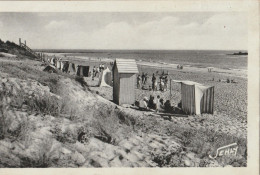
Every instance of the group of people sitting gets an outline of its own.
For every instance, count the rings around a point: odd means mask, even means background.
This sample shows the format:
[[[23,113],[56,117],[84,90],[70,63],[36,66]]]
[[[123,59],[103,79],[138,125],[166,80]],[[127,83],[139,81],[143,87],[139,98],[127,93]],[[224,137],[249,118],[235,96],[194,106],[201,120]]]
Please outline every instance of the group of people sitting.
[[[156,96],[158,97],[154,97],[153,95],[150,95],[150,99],[149,99],[146,97],[145,97],[141,100],[140,100],[139,104],[139,108],[145,110],[154,110],[158,112],[159,111],[165,110],[165,106],[167,109],[170,105],[171,106],[170,102],[168,99],[164,104],[164,100],[162,97],[161,99],[159,95]]]
[[[159,94],[156,98],[152,95],[150,95],[150,99],[149,99],[146,97],[145,97],[141,100],[138,102],[140,103],[136,105],[140,108],[138,109],[145,110],[152,110],[159,111],[163,109],[164,108],[163,104],[164,106],[164,100],[161,98],[160,98]]]
[[[220,82],[233,83],[239,83],[233,79],[226,78],[228,79],[219,79],[216,81]],[[215,79],[213,76],[212,81],[215,81]]]
[[[156,96],[158,97],[154,97],[153,95],[150,95],[150,98],[145,97],[141,100],[137,102],[136,101],[136,106],[139,107],[140,110],[149,111],[161,112],[170,113],[182,113],[181,106],[181,101],[178,105],[178,107],[176,107],[172,106],[170,100],[163,101],[165,100],[158,95]]]

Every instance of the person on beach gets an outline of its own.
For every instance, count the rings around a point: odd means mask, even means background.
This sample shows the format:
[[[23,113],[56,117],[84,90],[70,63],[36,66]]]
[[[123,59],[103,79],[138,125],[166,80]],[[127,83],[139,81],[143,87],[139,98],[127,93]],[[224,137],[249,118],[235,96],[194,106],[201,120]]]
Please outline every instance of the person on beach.
[[[160,103],[161,105],[160,100],[160,96],[158,94],[157,97],[154,102],[156,104],[156,108],[155,109],[157,113],[158,113],[161,108],[160,107]]]
[[[145,85],[148,79],[148,74],[146,72],[145,76],[144,83]]]
[[[93,75],[94,77],[96,73],[96,69],[94,65],[93,69],[92,73],[93,71]]]
[[[168,84],[168,77],[166,75],[164,80],[165,84],[164,82],[165,87],[164,87],[167,92]]]
[[[170,101],[171,100],[167,100],[164,104],[164,109],[166,113],[171,113],[172,111],[172,107]]]
[[[140,101],[139,105],[139,109],[144,110],[148,110],[149,109],[148,106],[148,101],[149,101],[147,97],[144,97],[143,100]]]
[[[161,108],[164,108],[164,99],[162,98],[159,100]]]
[[[141,78],[139,74],[137,77],[137,88],[139,89],[141,86]]]
[[[99,72],[99,68],[97,67],[96,66],[95,73],[95,78]]]
[[[155,110],[156,109],[156,105],[155,100],[153,95],[150,95],[150,98],[148,102],[148,106],[150,109],[154,109]]]
[[[155,90],[156,78],[154,74],[153,73],[152,80],[152,88],[154,92]]]
[[[95,72],[93,68],[92,78],[92,82],[93,81],[95,77]]]
[[[145,82],[145,75],[143,71],[142,76],[142,83],[144,86]]]
[[[162,79],[160,79],[160,89],[163,93],[164,89],[164,81],[163,83]]]
[[[158,83],[159,82],[155,81],[154,86],[154,91],[157,91],[158,89]]]

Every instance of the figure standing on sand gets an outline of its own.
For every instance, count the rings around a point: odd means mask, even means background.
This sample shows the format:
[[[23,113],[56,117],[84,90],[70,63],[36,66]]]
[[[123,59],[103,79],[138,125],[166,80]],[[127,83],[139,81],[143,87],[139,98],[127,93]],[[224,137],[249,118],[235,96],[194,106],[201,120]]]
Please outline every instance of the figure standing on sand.
[[[137,88],[139,89],[141,86],[141,78],[139,74],[137,77]]]
[[[156,86],[155,88],[156,84],[157,84],[155,75],[153,73],[152,80],[152,88],[154,92],[156,88]]]
[[[148,79],[148,74],[146,72],[145,76],[144,83],[145,85]]]
[[[164,91],[164,81],[163,83],[162,78],[160,78],[160,83],[159,81],[160,85],[161,86],[159,86],[161,91]]]
[[[92,77],[92,79],[93,81],[96,73],[96,69],[94,65],[93,69],[92,73],[93,71]]]
[[[99,70],[97,66],[95,69],[95,78],[99,72]]]
[[[142,83],[144,86],[145,82],[145,75],[143,71],[142,76]]]
[[[168,85],[168,77],[166,75],[164,81],[166,82],[164,83],[166,91],[167,91]]]

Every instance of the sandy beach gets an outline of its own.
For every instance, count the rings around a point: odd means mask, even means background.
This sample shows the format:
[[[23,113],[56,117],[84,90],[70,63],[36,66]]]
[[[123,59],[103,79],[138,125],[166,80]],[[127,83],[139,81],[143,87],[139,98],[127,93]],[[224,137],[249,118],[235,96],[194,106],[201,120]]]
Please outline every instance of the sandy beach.
[[[246,138],[247,108],[247,70],[239,69],[227,69],[213,68],[212,72],[208,72],[207,68],[188,66],[186,64],[182,70],[177,69],[177,64],[172,64],[153,62],[146,62],[138,59],[137,63],[140,76],[143,72],[148,74],[150,78],[148,80],[147,86],[152,84],[151,77],[153,73],[161,74],[163,71],[169,74],[169,79],[176,80],[188,80],[215,87],[215,111],[214,115],[203,114],[195,118],[207,118],[208,127],[217,130],[220,120],[223,125],[220,130],[223,132],[237,135],[238,134],[245,138]],[[176,107],[181,98],[180,87],[178,84],[173,84],[171,94],[170,96],[169,84],[167,91],[163,92],[158,91],[154,92],[146,90],[136,89],[136,100],[140,100],[145,96],[149,97],[151,95],[160,95],[165,101],[169,98]],[[84,57],[77,56],[73,57],[69,57],[65,58],[72,62],[85,65],[89,65],[91,71],[93,66],[97,66],[101,63],[107,65],[111,71],[113,69],[109,63],[114,61],[114,59],[106,58]],[[99,92],[100,95],[109,100],[112,100],[112,88],[104,87],[97,87],[98,83],[98,77],[93,82],[89,76],[89,78],[85,78],[91,89]],[[226,83],[226,79],[233,79],[238,83]],[[60,54],[60,53],[55,56],[60,57],[64,54]],[[49,55],[53,55],[53,53],[49,53]],[[157,81],[159,76],[157,75]]]
[[[184,66],[184,69],[176,69],[174,64],[170,65],[152,62],[137,61],[139,73],[146,72],[149,76],[146,86],[151,85],[151,76],[155,72],[157,80],[162,72],[168,73],[169,80],[189,80],[215,87],[214,114],[189,115],[188,117],[173,116],[170,120],[167,116],[163,117],[151,111],[146,112],[133,109],[128,106],[118,106],[112,102],[112,87],[98,87],[99,77],[86,77],[82,79],[74,74],[69,74],[58,70],[54,73],[44,72],[46,66],[43,62],[29,60],[21,58],[1,58],[1,64],[0,69],[1,75],[0,79],[12,93],[11,100],[22,105],[15,108],[8,113],[7,118],[23,115],[22,119],[26,124],[28,119],[34,121],[28,123],[27,135],[35,138],[29,142],[31,146],[24,151],[20,150],[11,151],[13,156],[18,159],[8,166],[32,167],[36,166],[73,167],[167,167],[210,167],[214,166],[223,167],[227,165],[238,166],[246,166],[247,142],[247,83],[246,74],[237,77],[238,73],[227,69],[223,74],[217,71],[207,72],[206,68]],[[172,106],[177,106],[181,98],[180,85],[172,83],[172,88],[165,91],[152,91],[135,88],[135,100],[140,100],[145,96],[158,95],[165,100],[170,100]],[[53,151],[61,156],[60,161],[50,162],[38,165],[33,163],[29,164],[23,162],[19,164],[18,160],[30,156],[31,150],[35,150],[38,154],[42,154],[43,147],[50,147],[57,144],[59,149]],[[235,159],[227,159],[219,158],[215,160],[209,159],[208,155],[214,155],[217,148],[232,143],[238,143],[239,150]],[[67,57],[62,59],[81,65],[89,65],[92,71],[93,66],[98,66],[101,62],[110,68],[112,59],[92,57]],[[83,144],[78,136],[83,128],[88,134]],[[225,83],[226,78],[233,79],[238,83]],[[14,145],[28,143],[23,138]],[[13,130],[17,130],[16,124],[8,125]],[[13,160],[9,155],[5,155],[6,160]],[[56,157],[50,156],[48,160],[52,160]],[[100,134],[101,135],[107,139],[100,139]],[[43,145],[38,149],[37,144]],[[53,140],[40,139],[41,137]],[[74,159],[72,163],[70,156]],[[27,159],[37,159],[33,157]]]
[[[96,57],[76,56],[71,56],[65,57],[63,56],[70,53],[44,53],[47,55],[51,57],[55,55],[56,57],[61,58],[64,60],[73,60],[73,62],[81,63],[85,65],[85,64],[89,64],[89,62],[98,63],[103,63],[107,64],[114,61],[114,59],[112,58],[100,57]],[[149,67],[155,69],[169,71],[174,70],[178,70],[177,68],[178,64],[169,63],[157,61],[150,61],[150,62],[139,59],[136,59],[136,61],[141,70],[140,70],[141,72],[143,67]],[[227,69],[223,69],[215,67],[212,67],[212,72],[232,77],[238,77],[247,78],[247,70],[245,69],[230,69],[232,68]],[[195,72],[208,73],[208,68],[206,67],[199,67],[195,65],[191,65],[185,64],[187,65],[183,65],[183,71],[191,72]]]
[[[88,10],[70,11],[61,9],[69,4],[63,3],[57,11],[47,12],[34,10],[35,14],[18,8],[18,11],[7,11],[1,14],[0,24],[3,35],[0,40],[0,168],[132,168],[141,167],[145,168],[206,167],[251,167],[252,146],[248,139],[248,129],[252,121],[248,125],[248,102],[248,98],[248,83],[251,83],[248,66],[251,66],[251,43],[252,29],[249,25],[247,9],[235,10],[231,3],[226,3],[227,9],[221,12],[218,4],[215,10],[210,11],[208,4],[204,7],[199,4],[199,9],[190,11],[185,7],[181,13],[172,5],[172,10],[155,5],[156,11],[147,6],[145,11],[122,10],[109,10],[109,5],[104,7],[106,11],[100,11],[96,8]],[[76,4],[70,8],[79,8]]]

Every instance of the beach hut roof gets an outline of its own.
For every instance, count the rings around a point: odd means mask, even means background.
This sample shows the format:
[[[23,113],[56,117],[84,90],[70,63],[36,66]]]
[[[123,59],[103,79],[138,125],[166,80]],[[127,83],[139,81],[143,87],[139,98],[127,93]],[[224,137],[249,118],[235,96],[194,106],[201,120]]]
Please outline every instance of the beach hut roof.
[[[136,62],[134,59],[116,59],[115,62],[118,69],[118,72],[121,73],[139,73]]]
[[[185,80],[171,80],[174,82],[178,83],[182,83],[186,85],[193,85],[200,86],[209,87],[213,87],[211,86],[207,86],[193,81]]]
[[[52,65],[47,65],[44,69],[43,71],[47,71],[47,72],[52,70],[53,72],[57,73],[56,67],[55,67]]]

